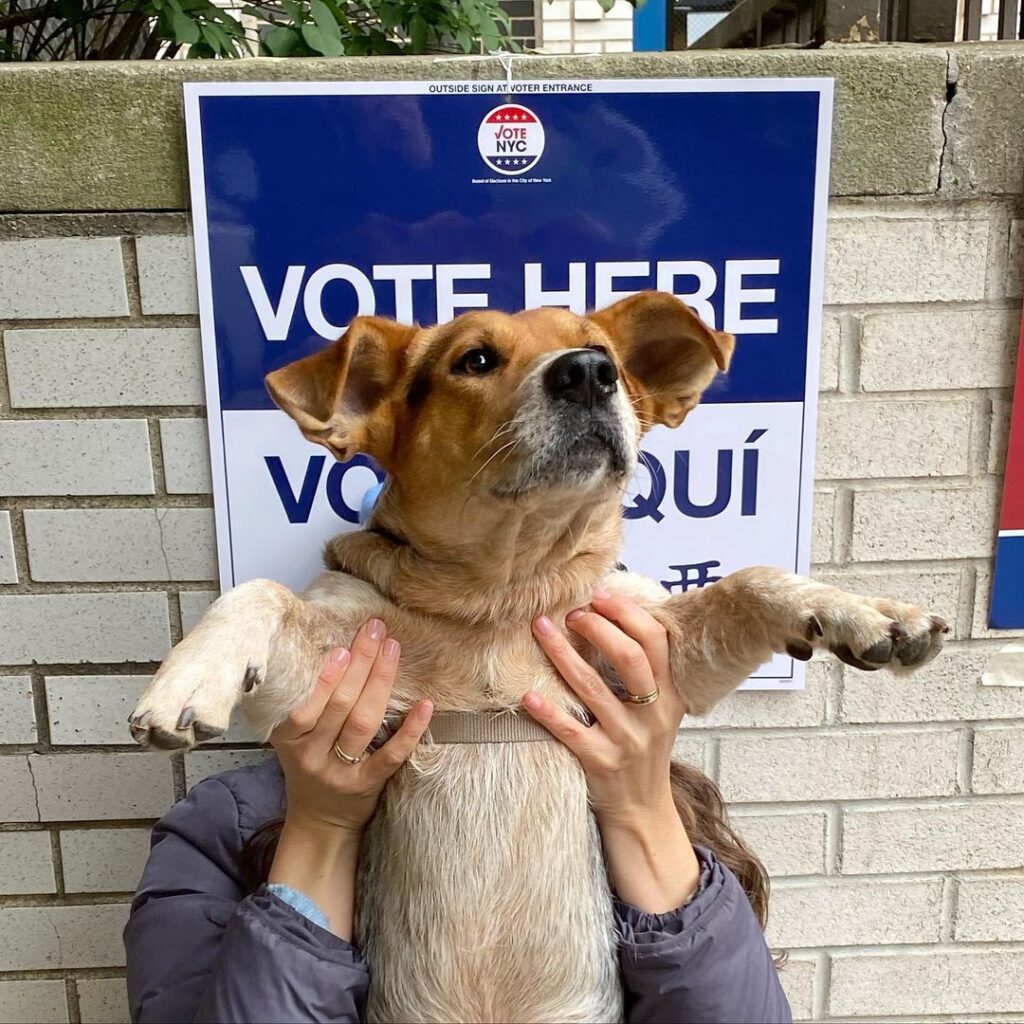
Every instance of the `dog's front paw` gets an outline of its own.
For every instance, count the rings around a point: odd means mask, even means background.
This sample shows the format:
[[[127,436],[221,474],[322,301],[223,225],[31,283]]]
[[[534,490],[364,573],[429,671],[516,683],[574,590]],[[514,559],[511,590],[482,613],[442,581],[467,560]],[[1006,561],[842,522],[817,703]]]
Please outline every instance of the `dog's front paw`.
[[[790,642],[785,650],[792,656],[805,661],[810,658],[814,647],[827,648],[848,665],[867,671],[889,668],[894,671],[912,671],[932,660],[940,651],[949,628],[945,621],[916,606],[886,599],[876,599],[843,593],[839,599],[823,601],[820,606],[808,611],[802,622],[804,637]]]
[[[211,657],[203,652],[185,650],[187,640],[166,659],[129,719],[131,736],[144,747],[165,750],[187,749],[223,734],[228,728],[232,712],[244,692],[249,692],[259,679],[260,671],[251,664],[231,664],[229,659]]]

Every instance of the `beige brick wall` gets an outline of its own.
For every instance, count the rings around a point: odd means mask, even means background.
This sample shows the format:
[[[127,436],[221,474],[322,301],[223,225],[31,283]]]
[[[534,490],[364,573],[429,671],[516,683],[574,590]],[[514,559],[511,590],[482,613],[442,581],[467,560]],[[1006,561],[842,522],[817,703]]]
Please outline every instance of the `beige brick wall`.
[[[687,722],[678,751],[713,774],[733,807],[737,827],[762,854],[776,882],[769,938],[792,953],[784,978],[800,1019],[1024,1014],[1018,979],[1024,967],[1024,882],[1019,844],[1024,831],[1024,699],[1021,692],[980,686],[980,672],[999,642],[985,627],[985,605],[1018,317],[1016,201],[834,201],[830,214],[829,277],[821,405],[815,557],[818,576],[846,587],[924,602],[955,627],[948,653],[914,679],[900,679],[816,661],[802,694],[739,693],[702,721]],[[194,623],[217,590],[192,267],[183,218],[134,215],[128,231],[101,215],[89,220],[89,236],[63,237],[70,223],[59,215],[33,219],[34,239],[0,239],[0,490],[0,789],[6,824],[0,824],[0,1020],[124,1020],[119,930],[146,851],[146,826],[200,778],[261,756],[238,726],[229,743],[172,760],[135,751],[128,742],[123,719],[170,643]],[[47,294],[23,269],[35,260],[60,269],[65,284]]]
[[[587,54],[629,52],[633,50],[633,19],[634,7],[626,0],[617,0],[606,13],[596,0],[542,0],[538,4],[538,44],[542,52],[552,54]]]

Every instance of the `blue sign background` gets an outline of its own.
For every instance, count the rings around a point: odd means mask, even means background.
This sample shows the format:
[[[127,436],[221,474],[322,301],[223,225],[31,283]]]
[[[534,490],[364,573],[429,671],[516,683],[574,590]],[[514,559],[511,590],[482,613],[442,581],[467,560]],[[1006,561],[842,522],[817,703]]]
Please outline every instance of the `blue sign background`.
[[[551,181],[503,186],[470,183],[490,174],[477,149],[476,128],[501,95],[407,95],[199,96],[214,315],[222,409],[271,409],[262,379],[268,371],[324,346],[307,323],[299,300],[286,342],[266,343],[238,267],[259,265],[271,302],[277,303],[288,265],[353,264],[370,277],[373,264],[490,263],[490,281],[460,283],[461,291],[487,291],[492,308],[523,308],[523,263],[544,263],[544,289],[567,289],[569,262],[645,260],[701,260],[713,265],[720,279],[713,303],[721,327],[725,259],[779,258],[780,273],[763,282],[748,276],[744,285],[776,288],[772,309],[747,303],[743,315],[778,317],[779,334],[740,336],[732,369],[704,396],[705,403],[802,401],[805,381],[819,91],[741,91],[729,92],[514,95],[544,122],[547,148],[531,174]],[[335,281],[323,291],[323,312],[332,323],[346,324],[357,311],[351,286]],[[433,282],[414,283],[416,320],[431,324],[435,318]],[[378,287],[378,314],[394,315],[392,283]],[[619,289],[654,287],[653,276],[646,281],[619,280]],[[587,306],[594,302],[591,274]]]
[[[626,489],[623,562],[676,593],[749,565],[764,564],[804,573],[808,570],[831,89],[827,79],[519,82],[510,96],[495,82],[190,84],[185,86],[200,305],[222,587],[265,576],[301,591],[321,572],[323,541],[355,526],[353,511],[376,476],[363,457],[335,466],[270,401],[263,382],[268,371],[326,346],[359,311],[413,318],[424,326],[479,304],[510,311],[568,300],[580,312],[645,288],[672,289],[718,327],[738,334],[733,362],[679,429],[656,427],[643,436],[643,466]],[[544,149],[537,163],[522,175],[497,175],[482,157],[508,140],[481,122],[508,98],[530,109],[544,127]],[[773,689],[803,686],[803,664],[780,654],[758,670],[747,685]],[[412,282],[412,308],[396,309],[396,278],[411,268],[430,279]],[[695,268],[701,277],[661,275]]]

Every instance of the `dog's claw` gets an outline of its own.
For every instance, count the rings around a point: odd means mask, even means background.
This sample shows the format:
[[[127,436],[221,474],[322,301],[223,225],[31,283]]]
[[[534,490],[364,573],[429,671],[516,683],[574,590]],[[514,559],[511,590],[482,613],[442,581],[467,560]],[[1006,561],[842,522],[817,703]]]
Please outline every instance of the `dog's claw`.
[[[807,639],[820,638],[824,636],[824,630],[820,620],[816,615],[811,614],[807,621]]]
[[[892,639],[888,638],[882,638],[861,654],[861,659],[872,664],[884,665],[890,661],[893,653],[894,644]]]
[[[786,645],[786,652],[792,657],[798,660],[805,661],[809,661],[813,655],[813,648],[808,644],[797,641],[792,641]]]
[[[181,712],[176,725],[177,730],[183,730],[188,728],[193,722],[195,718],[195,710],[192,706],[188,706]]]
[[[203,742],[221,736],[225,731],[224,729],[210,726],[200,721],[196,721],[194,725],[193,731],[197,742]]]
[[[950,626],[941,616],[932,615],[930,618],[931,629],[947,635],[950,631]]]
[[[247,666],[243,680],[243,692],[248,693],[261,681],[259,670],[251,664]]]
[[[832,647],[831,649],[834,654],[847,664],[864,671],[878,671],[882,666],[881,664],[872,664],[867,662],[855,655],[847,644],[840,644]]]

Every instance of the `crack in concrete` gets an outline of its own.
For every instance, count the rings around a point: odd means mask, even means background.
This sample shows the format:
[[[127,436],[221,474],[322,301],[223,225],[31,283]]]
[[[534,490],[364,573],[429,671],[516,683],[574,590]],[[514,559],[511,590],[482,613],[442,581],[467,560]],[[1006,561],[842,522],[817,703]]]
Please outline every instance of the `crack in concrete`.
[[[62,937],[56,923],[51,916],[47,920],[54,933],[57,949],[57,967],[64,967],[64,958]]]
[[[166,547],[166,540],[164,532],[164,517],[169,510],[159,508],[154,510],[155,517],[158,529],[159,543],[167,580],[172,580],[173,578],[169,562],[169,558]]]
[[[39,796],[37,783],[30,755],[26,757],[26,763],[30,776],[33,792],[37,821],[42,821]]]
[[[951,50],[947,50],[946,91],[945,101],[940,119],[940,129],[942,133],[942,146],[940,152],[935,192],[940,193],[945,189],[948,166],[950,139],[950,135],[947,121],[952,104],[958,93],[957,85],[959,69],[955,53]]]

